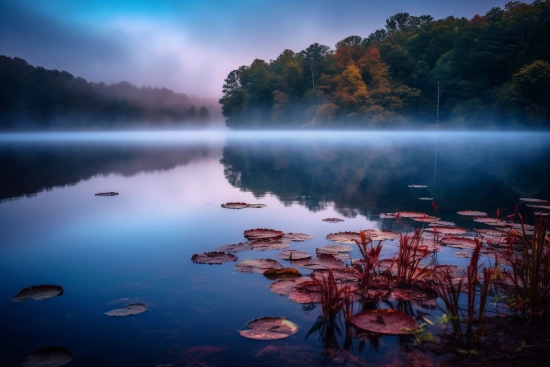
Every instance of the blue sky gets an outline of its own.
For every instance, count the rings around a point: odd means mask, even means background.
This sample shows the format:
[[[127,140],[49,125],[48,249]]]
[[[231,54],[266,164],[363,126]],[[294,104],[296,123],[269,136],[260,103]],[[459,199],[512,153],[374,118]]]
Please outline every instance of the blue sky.
[[[25,58],[30,64],[51,69],[64,70],[93,82],[115,83],[124,80],[139,86],[144,85],[164,87],[191,95],[220,97],[223,80],[230,71],[244,64],[249,65],[256,57],[268,61],[275,58],[286,48],[297,52],[316,42],[334,47],[335,43],[351,34],[365,37],[373,31],[383,27],[387,18],[399,12],[407,12],[413,15],[431,15],[437,19],[453,16],[470,18],[476,14],[484,14],[494,6],[503,7],[508,0],[408,0],[232,0],[115,0],[0,0],[0,55]]]

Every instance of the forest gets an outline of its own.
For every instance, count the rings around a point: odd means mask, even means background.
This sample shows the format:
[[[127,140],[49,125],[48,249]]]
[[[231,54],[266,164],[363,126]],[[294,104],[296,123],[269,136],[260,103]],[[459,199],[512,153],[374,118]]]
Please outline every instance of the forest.
[[[218,117],[219,105],[213,100],[192,97],[163,88],[137,87],[127,82],[112,84],[86,82],[82,77],[76,77],[65,71],[51,70],[30,65],[23,58],[0,56],[0,130],[31,130],[68,129],[74,130],[145,127],[155,128],[197,126],[202,128]]]
[[[274,60],[266,61],[257,59],[230,72],[223,86],[223,97],[219,100],[228,128],[320,127],[325,128],[387,128],[431,126],[476,129],[507,129],[524,128],[547,129],[550,125],[550,0],[536,0],[531,4],[511,0],[503,8],[493,7],[484,15],[476,15],[469,19],[452,17],[436,20],[430,15],[413,16],[407,13],[398,13],[387,19],[384,27],[364,37],[353,35],[338,42],[334,49],[316,42],[300,52],[285,50]]]

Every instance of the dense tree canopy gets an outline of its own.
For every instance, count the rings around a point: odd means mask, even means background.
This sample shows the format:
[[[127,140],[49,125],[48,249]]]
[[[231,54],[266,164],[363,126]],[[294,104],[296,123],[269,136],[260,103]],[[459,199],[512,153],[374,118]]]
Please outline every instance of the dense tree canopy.
[[[356,127],[396,127],[402,124],[431,124],[436,122],[437,102],[439,98],[439,120],[448,125],[470,127],[510,127],[527,126],[548,128],[550,121],[550,0],[535,0],[532,5],[510,0],[503,8],[492,8],[484,15],[475,15],[472,19],[449,17],[437,20],[428,15],[414,16],[407,13],[399,13],[387,18],[384,29],[377,30],[364,38],[354,34],[338,42],[333,50],[328,46],[316,43],[297,53],[287,49],[275,60],[266,61],[257,59],[249,66],[243,66],[231,72],[225,82],[221,102],[227,126],[234,128],[291,126]]]
[[[165,88],[137,87],[125,82],[109,85],[102,83],[89,83],[85,79],[74,76],[64,71],[50,70],[30,65],[23,59],[0,56],[0,130],[28,128],[32,129],[57,128],[66,128],[70,129],[89,128],[129,127],[144,122],[151,126],[157,127],[165,125],[194,123],[202,125],[208,121],[211,116],[210,111],[216,108],[215,101],[210,102],[174,92]]]

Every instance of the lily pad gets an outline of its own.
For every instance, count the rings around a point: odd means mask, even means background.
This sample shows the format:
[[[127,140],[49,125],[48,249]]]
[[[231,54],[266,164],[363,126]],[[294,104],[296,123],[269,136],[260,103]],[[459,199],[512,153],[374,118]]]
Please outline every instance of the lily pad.
[[[419,200],[426,201],[431,201],[435,198],[429,197],[420,197]]]
[[[101,193],[96,193],[95,196],[116,196],[120,194],[116,192],[103,192]]]
[[[520,198],[519,200],[524,202],[535,203],[544,203],[548,202],[548,200],[533,198]]]
[[[469,216],[480,217],[487,216],[487,213],[485,212],[469,210],[466,210],[462,211],[458,211],[457,214],[465,216]]]
[[[250,242],[250,247],[254,250],[264,251],[267,250],[278,250],[290,247],[290,243],[284,242],[278,239],[258,239]]]
[[[312,239],[312,236],[306,234],[298,233],[285,233],[283,236],[283,238],[294,242],[301,242]]]
[[[317,254],[336,254],[342,252],[350,252],[354,249],[350,246],[336,245],[327,245],[329,246],[324,246],[316,249]]]
[[[429,227],[425,229],[425,231],[436,232],[441,234],[450,235],[455,235],[464,234],[468,232],[468,230],[466,229],[454,226],[429,226]]]
[[[54,297],[63,295],[63,289],[61,286],[53,285],[39,285],[37,286],[32,286],[25,288],[20,291],[14,296],[12,298],[13,301],[18,302],[25,302],[30,299],[37,300],[42,300]]]
[[[368,229],[363,231],[365,234],[367,238],[369,238],[374,241],[391,240],[398,239],[399,237],[399,233],[387,230],[382,230]]]
[[[507,224],[505,221],[500,219],[487,217],[478,217],[474,218],[474,221],[482,223],[493,226],[506,226]]]
[[[331,254],[318,254],[317,259],[309,259],[299,260],[293,261],[293,265],[304,268],[314,270],[333,269],[344,268],[345,264],[342,261]]]
[[[442,219],[437,217],[431,216],[428,216],[424,217],[411,217],[410,219],[414,220],[414,221],[426,223],[431,223],[436,222],[441,220]]]
[[[411,188],[427,188],[427,186],[426,185],[414,184],[409,184],[408,187]]]
[[[258,203],[256,204],[248,204],[248,208],[263,208],[267,206],[267,204],[262,204]]]
[[[302,251],[296,250],[284,250],[277,256],[280,258],[286,260],[298,260],[309,259],[312,257],[311,254]]]
[[[251,330],[247,330],[239,331],[240,335],[247,338],[257,340],[270,340],[283,339],[298,332],[298,326],[284,317],[262,317],[264,318],[254,319],[245,326]]]
[[[451,236],[444,236],[441,241],[445,245],[451,247],[463,249],[474,249],[476,246],[476,242],[474,239],[465,237]]]
[[[394,213],[382,213],[378,216],[382,219],[396,219],[397,217],[398,216]]]
[[[345,220],[338,218],[326,218],[322,219],[322,221],[330,223],[335,223],[342,222]]]
[[[214,249],[217,251],[236,252],[247,251],[252,249],[250,245],[246,243],[240,243],[236,244],[232,244],[219,246]]]
[[[218,264],[235,261],[237,260],[237,256],[231,253],[227,253],[222,251],[215,251],[211,252],[206,252],[202,254],[194,254],[191,259],[194,263],[203,264]]]
[[[61,347],[46,347],[38,350],[20,359],[18,367],[56,367],[64,365],[72,361],[73,357],[71,353],[68,349]]]
[[[125,306],[124,308],[116,309],[111,310],[107,312],[105,312],[105,315],[115,317],[122,317],[136,315],[144,312],[148,309],[146,305],[142,303],[136,303]]]
[[[343,268],[339,269],[332,269],[332,273],[336,282],[341,283],[354,283],[358,281],[360,275],[358,271],[352,268]],[[315,270],[310,274],[311,278],[316,279],[323,279],[328,278],[328,270]]]
[[[259,229],[253,229],[245,230],[244,232],[244,236],[249,239],[275,239],[280,238],[283,236],[283,232],[278,230],[261,228],[257,228]]]
[[[396,213],[396,216],[403,218],[413,218],[426,217],[430,217],[428,214],[420,212],[406,211],[400,211]]]
[[[355,240],[360,241],[360,234],[357,232],[352,232],[346,231],[348,232],[344,232],[332,233],[327,235],[326,238],[331,241],[344,244],[356,244]]]
[[[301,277],[302,275],[297,269],[293,268],[286,268],[276,269],[272,268],[265,271],[264,271],[263,275],[267,278],[271,280],[280,279],[293,279]]]
[[[351,323],[360,329],[381,334],[400,335],[407,334],[411,334],[418,329],[416,321],[409,316],[399,311],[393,310],[379,309],[381,310],[365,310],[351,317]]]
[[[227,202],[229,203],[221,204],[222,209],[223,208],[230,209],[244,209],[248,207],[248,204],[243,202]]]
[[[280,269],[284,267],[277,261],[270,259],[246,259],[235,265],[235,267],[238,271],[252,273],[255,269],[257,273],[262,273],[269,269]]]
[[[550,210],[550,205],[536,205],[528,204],[525,206],[533,208],[546,210]]]
[[[428,225],[429,226],[453,226],[457,225],[453,222],[447,221],[436,221],[438,222],[433,222]]]
[[[294,280],[279,280],[274,282],[270,285],[270,291],[277,294],[282,295],[288,295],[297,284]]]

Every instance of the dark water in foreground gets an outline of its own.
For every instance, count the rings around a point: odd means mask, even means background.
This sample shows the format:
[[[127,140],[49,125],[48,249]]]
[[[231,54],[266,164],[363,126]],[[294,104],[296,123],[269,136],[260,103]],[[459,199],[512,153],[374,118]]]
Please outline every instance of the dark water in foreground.
[[[190,257],[221,245],[244,242],[243,230],[262,227],[310,234],[314,239],[289,247],[315,254],[315,248],[333,243],[325,239],[327,233],[375,228],[406,230],[423,224],[379,219],[380,213],[408,210],[434,214],[431,203],[419,197],[433,197],[438,207],[436,215],[470,229],[484,226],[456,214],[458,210],[479,210],[494,213],[497,207],[512,209],[521,197],[550,198],[550,134],[540,133],[295,133],[210,133],[163,133],[36,135],[0,136],[0,306],[3,321],[0,325],[0,366],[16,366],[19,358],[45,346],[63,346],[71,351],[75,359],[67,366],[153,366],[172,363],[178,366],[273,365],[321,365],[323,344],[316,332],[305,338],[320,313],[320,306],[311,310],[269,291],[271,281],[259,274],[240,273],[231,262],[215,266],[192,264]],[[398,337],[384,336],[377,341],[378,347],[356,338],[350,351],[357,364],[398,364],[408,358]],[[299,332],[284,340],[266,342],[245,339],[238,334],[249,320],[265,316],[285,316],[300,326]],[[47,300],[16,303],[10,299],[22,288],[40,284],[61,284],[65,294]],[[146,303],[148,312],[127,318],[109,318],[103,312],[137,302]],[[264,209],[226,210],[220,204],[233,201],[268,204]],[[275,258],[281,250],[238,252],[239,261],[250,258]],[[439,261],[464,265],[467,260],[454,258],[447,247],[438,254]],[[396,254],[395,241],[385,243],[384,258]],[[119,197],[95,197],[95,192],[118,191]],[[334,224],[321,221],[328,217],[341,217],[345,222]],[[441,312],[424,310],[429,318],[437,318]],[[428,185],[422,189],[409,189],[408,184]],[[359,257],[355,249],[350,256]]]

